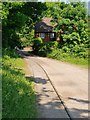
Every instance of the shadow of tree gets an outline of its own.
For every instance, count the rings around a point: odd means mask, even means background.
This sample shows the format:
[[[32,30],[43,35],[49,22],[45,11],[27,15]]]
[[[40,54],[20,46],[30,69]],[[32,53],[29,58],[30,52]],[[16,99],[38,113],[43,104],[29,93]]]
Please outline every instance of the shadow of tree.
[[[57,97],[55,98],[51,97],[51,94],[55,93],[54,92],[54,90],[47,89],[45,86],[47,84],[47,80],[40,78],[36,77],[38,78],[34,78],[34,82],[39,85],[39,84],[43,86],[42,88],[42,92],[41,93],[37,92],[36,92],[38,107],[40,117],[39,115],[40,120],[42,118],[55,118],[66,119],[68,118],[64,118],[62,117],[65,111],[64,110],[61,106],[62,106],[61,101],[58,102],[58,98]],[[82,108],[78,109],[74,108],[70,109],[72,108],[69,108],[68,111],[72,118],[72,119],[76,120],[74,119],[83,119],[88,120],[88,113],[90,113],[90,111],[88,109],[84,109],[84,108],[82,105],[83,109]],[[82,102],[83,104],[87,104],[90,102],[87,100],[83,100],[79,99],[78,101],[78,99],[69,97],[68,99],[74,100],[78,102]],[[49,101],[46,100],[49,99]]]
[[[19,50],[16,51],[22,58],[26,58],[28,56],[37,56],[32,53],[29,53],[29,51]]]
[[[86,103],[86,104],[90,103],[90,101],[89,100],[85,100],[74,98],[69,97],[68,99],[73,100],[77,102],[79,102]]]
[[[41,101],[43,96],[48,97],[48,99],[50,99],[50,95],[49,97],[47,93],[48,91],[47,89],[46,94],[42,95],[44,94],[41,94],[37,95],[38,102],[39,102],[38,106],[40,107],[38,107],[40,110],[40,114],[41,114],[40,118],[41,118],[46,115],[46,118],[61,118],[59,119],[63,118],[57,115],[58,111],[61,115],[62,117],[62,113],[65,111],[61,109],[60,106],[61,102],[57,102],[57,98],[55,101],[55,99],[51,99],[50,102],[47,102],[42,104],[42,102]],[[79,120],[83,119],[82,118],[86,120],[88,120],[88,119],[90,116],[87,115],[90,114],[90,110],[86,109],[88,110],[84,109],[84,106],[82,110],[82,107],[81,109],[69,108],[66,106],[68,108],[68,112],[70,115],[72,119],[73,120],[81,119]],[[42,114],[44,113],[45,110],[46,112],[46,114]],[[50,112],[50,116],[49,114]]]
[[[36,77],[36,78],[29,76],[31,77],[27,76],[26,77],[27,80],[31,80],[38,84],[46,84],[47,82],[48,81],[39,77]]]
[[[46,84],[48,82],[44,79],[38,78],[35,78],[35,83],[40,84]]]

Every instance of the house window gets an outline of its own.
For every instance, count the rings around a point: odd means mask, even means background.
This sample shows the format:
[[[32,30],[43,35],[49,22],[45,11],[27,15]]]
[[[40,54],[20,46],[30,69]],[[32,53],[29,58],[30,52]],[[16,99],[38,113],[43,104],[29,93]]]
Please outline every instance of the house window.
[[[54,38],[54,33],[50,33],[50,38]]]
[[[43,40],[45,38],[45,34],[44,33],[40,33],[40,36]]]

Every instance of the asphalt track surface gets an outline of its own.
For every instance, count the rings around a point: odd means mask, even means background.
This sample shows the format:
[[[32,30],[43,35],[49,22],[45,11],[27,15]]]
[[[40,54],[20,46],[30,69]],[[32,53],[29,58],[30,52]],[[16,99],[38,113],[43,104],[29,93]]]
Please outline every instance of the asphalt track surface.
[[[36,96],[37,94],[37,100],[38,106],[37,104],[38,110],[40,115],[39,118],[66,118],[72,120],[75,118],[89,118],[89,116],[88,116],[90,112],[88,109],[89,100],[88,99],[88,70],[86,69],[80,68],[74,65],[73,65],[59,61],[47,58],[35,56],[31,56],[25,51],[19,51],[22,55],[24,59],[28,62],[28,66],[31,71],[32,71],[32,76],[34,77]]]

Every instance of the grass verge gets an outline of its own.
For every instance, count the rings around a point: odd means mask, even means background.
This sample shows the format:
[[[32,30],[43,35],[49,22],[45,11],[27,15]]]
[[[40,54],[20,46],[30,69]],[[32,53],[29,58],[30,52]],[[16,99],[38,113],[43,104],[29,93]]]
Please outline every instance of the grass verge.
[[[24,67],[25,67],[23,59],[22,59],[16,54],[14,50],[10,51],[11,50],[3,50],[3,54],[2,63],[3,64],[2,71],[2,106],[3,108],[2,113],[2,117],[5,118],[36,118],[37,116],[36,102],[36,98],[34,90],[34,84],[32,80],[30,78],[29,82],[25,77],[24,71]]]
[[[67,53],[63,52],[65,53],[62,53],[58,50],[53,50],[52,52],[47,55],[50,59],[51,58],[63,61],[64,62],[66,62],[77,65],[84,68],[88,68],[88,58],[83,58],[77,57],[73,55],[71,55]]]

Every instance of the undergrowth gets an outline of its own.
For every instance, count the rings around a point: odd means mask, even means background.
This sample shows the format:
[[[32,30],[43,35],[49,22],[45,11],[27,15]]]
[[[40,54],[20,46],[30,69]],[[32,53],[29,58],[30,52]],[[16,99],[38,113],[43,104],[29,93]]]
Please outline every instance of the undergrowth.
[[[85,68],[88,68],[88,60],[89,56],[88,51],[89,51],[88,46],[87,48],[84,44],[76,45],[71,44],[69,45],[66,43],[62,43],[64,44],[59,43],[56,41],[52,42],[52,41],[45,43],[44,42],[40,43],[40,39],[39,38],[35,40],[38,42],[35,43],[34,41],[34,48],[33,50],[34,54],[45,57],[47,57],[59,60],[66,62],[67,62],[78,65]]]
[[[2,63],[3,64],[2,71],[2,109],[3,107],[2,113],[2,117],[5,118],[36,118],[37,114],[36,105],[36,99],[34,89],[34,84],[32,80],[30,78],[29,81],[25,78],[24,70],[25,64],[24,66],[24,61],[16,54],[14,50],[10,50],[6,49],[6,51],[4,48],[3,52]]]
[[[47,55],[47,57],[55,59],[60,60],[64,62],[68,62],[72,64],[78,65],[85,68],[88,68],[88,58],[84,58],[79,56],[77,56],[74,54],[73,54],[62,52],[62,50],[57,49],[55,50],[54,50],[50,53]],[[88,51],[87,54],[88,56]]]

